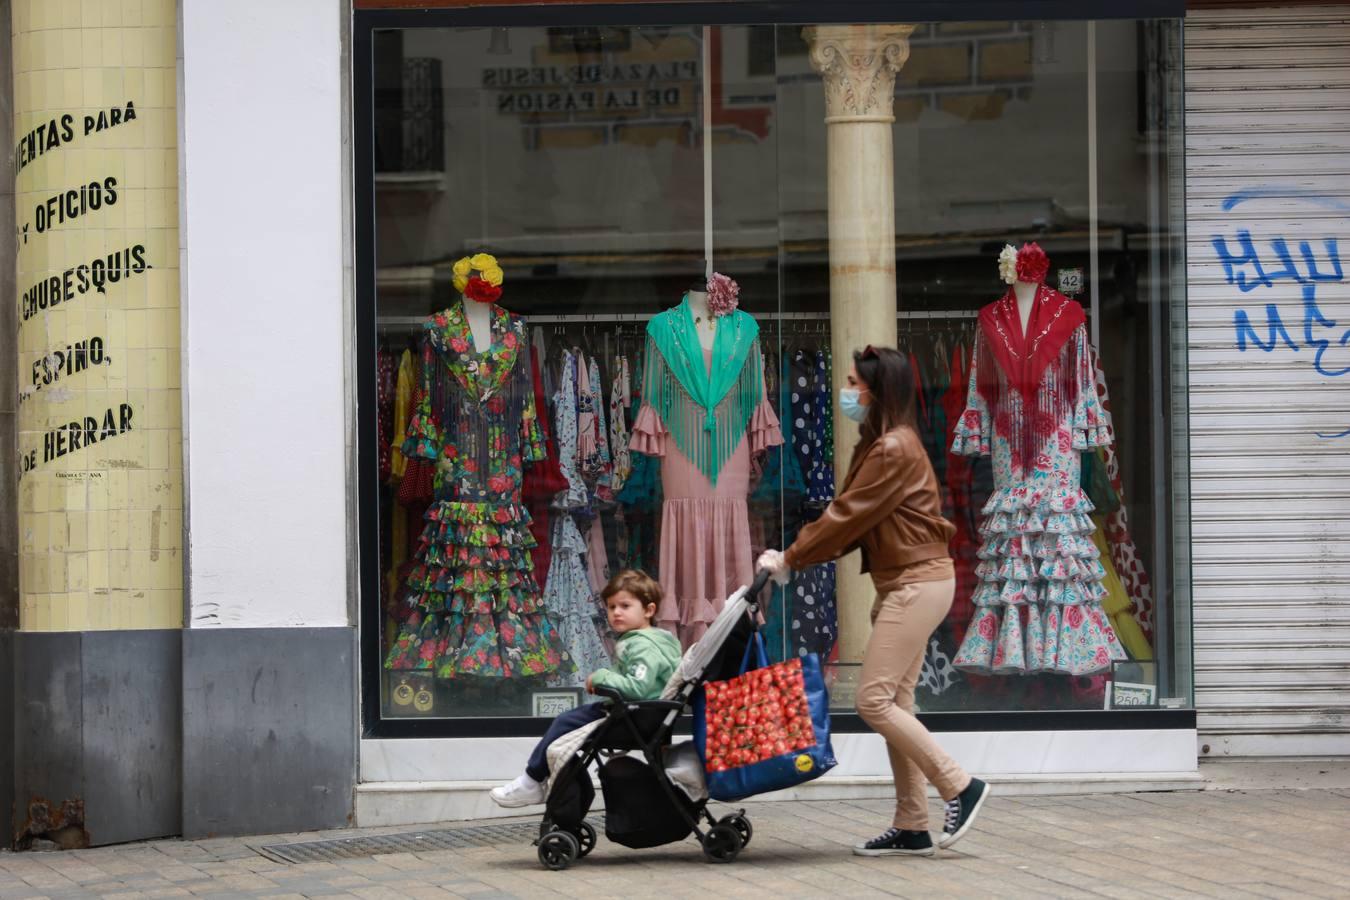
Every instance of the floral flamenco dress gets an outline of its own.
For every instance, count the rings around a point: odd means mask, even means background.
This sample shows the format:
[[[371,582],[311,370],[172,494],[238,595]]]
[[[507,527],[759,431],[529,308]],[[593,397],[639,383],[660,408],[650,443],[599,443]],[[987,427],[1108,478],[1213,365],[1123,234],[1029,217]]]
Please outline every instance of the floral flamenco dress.
[[[523,465],[545,458],[545,445],[539,425],[524,320],[494,305],[491,311],[491,345],[485,353],[477,352],[461,305],[457,304],[427,320],[422,341],[423,369],[421,400],[407,427],[403,455],[435,465],[434,493],[412,569],[403,586],[402,601],[409,611],[384,665],[392,670],[430,670],[439,678],[518,678],[551,676],[570,668],[564,661],[556,628],[544,612],[530,552],[535,543],[522,493]]]
[[[1093,358],[1081,306],[1058,292],[1039,285],[1024,335],[1013,291],[981,311],[966,408],[955,430],[954,453],[993,456],[995,491],[984,508],[973,616],[953,664],[960,668],[981,673],[1054,672],[1079,676],[1103,671],[1127,656],[1102,607],[1104,571],[1093,538],[1092,504],[1080,486],[1080,454],[1112,443],[1111,421],[1097,399]]]

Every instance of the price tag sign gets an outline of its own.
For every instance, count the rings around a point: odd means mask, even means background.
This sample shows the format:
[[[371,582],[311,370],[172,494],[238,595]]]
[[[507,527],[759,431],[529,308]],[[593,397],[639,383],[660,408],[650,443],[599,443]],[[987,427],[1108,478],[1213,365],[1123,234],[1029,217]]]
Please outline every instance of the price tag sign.
[[[1064,269],[1058,270],[1058,291],[1068,296],[1074,296],[1082,293],[1084,286],[1084,270],[1080,267]]]

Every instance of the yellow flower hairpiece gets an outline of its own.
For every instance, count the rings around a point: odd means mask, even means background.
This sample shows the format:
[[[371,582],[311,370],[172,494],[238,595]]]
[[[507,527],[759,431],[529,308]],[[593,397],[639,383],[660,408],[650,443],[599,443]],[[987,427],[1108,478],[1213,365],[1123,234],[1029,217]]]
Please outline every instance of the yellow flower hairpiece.
[[[478,253],[471,257],[464,257],[455,262],[453,269],[453,281],[455,289],[460,293],[464,293],[473,271],[478,271],[483,280],[494,287],[500,287],[504,278],[504,273],[495,257],[486,253]]]

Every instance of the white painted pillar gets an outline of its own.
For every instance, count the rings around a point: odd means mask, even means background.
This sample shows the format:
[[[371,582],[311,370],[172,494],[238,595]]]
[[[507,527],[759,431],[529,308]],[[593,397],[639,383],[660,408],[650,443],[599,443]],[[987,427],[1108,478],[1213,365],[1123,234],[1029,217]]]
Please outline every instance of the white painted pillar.
[[[855,350],[868,344],[894,346],[897,339],[897,304],[895,270],[895,220],[893,154],[893,94],[896,75],[909,56],[909,36],[916,26],[896,24],[811,26],[803,30],[814,69],[822,75],[826,102],[831,329],[834,386],[843,384]],[[874,593],[869,576],[861,575],[859,555],[852,554],[838,565],[837,584],[842,662],[860,662],[870,629],[868,616]],[[836,403],[834,426],[836,479],[842,482],[858,435],[858,426],[841,414]]]

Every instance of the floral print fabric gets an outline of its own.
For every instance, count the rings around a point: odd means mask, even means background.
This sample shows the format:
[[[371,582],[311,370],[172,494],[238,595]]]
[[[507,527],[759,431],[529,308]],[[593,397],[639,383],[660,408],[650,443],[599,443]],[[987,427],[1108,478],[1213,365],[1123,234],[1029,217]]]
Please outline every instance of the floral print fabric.
[[[1077,377],[1076,400],[1034,458],[1015,468],[1004,416],[993,416],[978,388],[977,365],[972,361],[967,406],[956,426],[953,451],[967,456],[992,455],[995,490],[984,508],[973,615],[954,664],[975,672],[1022,673],[1046,671],[1083,675],[1104,671],[1126,655],[1102,607],[1104,570],[1092,538],[1095,527],[1090,515],[1093,506],[1081,488],[1080,452],[1111,444],[1112,432],[1109,416],[1100,406],[1092,379],[1091,352],[1084,327],[1077,327],[1070,338],[1074,373],[1056,372],[1057,362],[1044,371],[1039,392],[1053,392],[1068,377]],[[1009,392],[1010,418],[1020,414],[1021,395]],[[1040,408],[1055,408],[1054,398]],[[976,351],[975,359],[990,358]],[[987,340],[982,330],[976,341]]]
[[[524,320],[494,305],[491,318],[492,342],[487,352],[477,353],[460,305],[431,316],[424,329],[422,390],[402,447],[404,456],[434,463],[433,500],[424,517],[424,527],[412,570],[403,585],[404,622],[385,663],[390,670],[432,670],[437,677],[514,678],[551,675],[566,670],[556,629],[541,609],[531,555],[530,516],[521,499],[524,464],[542,459],[546,451],[539,426],[525,337]]]
[[[632,461],[629,446],[629,431],[627,423],[627,411],[631,402],[630,369],[627,357],[621,355],[616,361],[609,403],[609,427],[610,445],[613,455],[613,467],[609,489],[616,495],[620,492],[632,471]]]
[[[605,618],[593,597],[583,556],[588,549],[571,514],[562,514],[555,519],[552,533],[553,555],[544,595],[544,605],[553,621],[557,623],[565,656],[572,664],[572,671],[557,676],[549,681],[550,686],[581,687],[589,674],[611,665],[611,659],[601,635],[606,632]]]

